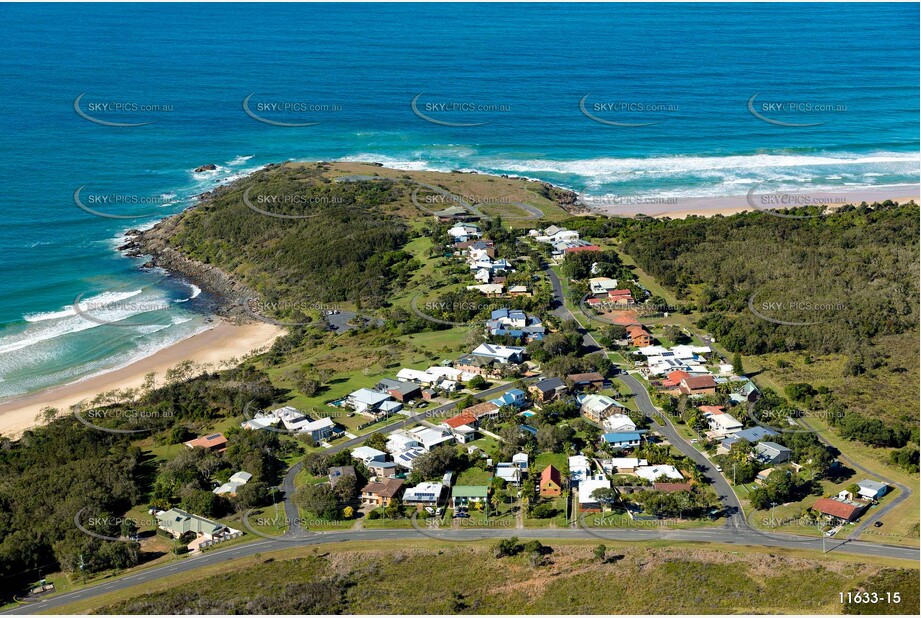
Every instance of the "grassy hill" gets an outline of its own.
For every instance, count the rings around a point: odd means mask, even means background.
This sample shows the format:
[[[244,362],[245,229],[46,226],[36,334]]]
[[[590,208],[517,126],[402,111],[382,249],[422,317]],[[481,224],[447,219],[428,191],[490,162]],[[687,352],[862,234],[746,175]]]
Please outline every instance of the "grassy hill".
[[[126,592],[63,609],[113,614],[224,613],[499,614],[788,613],[844,613],[838,592],[882,585],[901,592],[902,602],[896,606],[874,606],[881,613],[914,613],[918,608],[917,571],[891,568],[867,562],[811,558],[784,552],[736,553],[715,548],[663,547],[652,544],[617,544],[609,541],[604,564],[592,553],[598,543],[555,543],[543,558],[526,553],[514,557],[496,558],[487,542],[463,544],[408,543],[395,552],[392,547],[338,545],[333,553],[306,548],[241,561],[232,568],[207,569],[155,584],[156,590]]]

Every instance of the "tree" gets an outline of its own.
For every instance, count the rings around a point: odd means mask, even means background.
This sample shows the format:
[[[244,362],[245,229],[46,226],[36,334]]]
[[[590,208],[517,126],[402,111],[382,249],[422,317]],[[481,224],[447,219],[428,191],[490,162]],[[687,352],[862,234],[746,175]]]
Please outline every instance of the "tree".
[[[607,549],[604,544],[600,544],[596,546],[593,552],[596,559],[603,563],[606,561],[606,553]]]
[[[741,376],[745,375],[744,370],[741,353],[735,352],[733,356],[732,365],[732,369],[734,374]]]
[[[366,442],[366,446],[382,451],[386,450],[387,437],[383,433],[379,432],[373,432],[368,438]]]
[[[338,501],[334,493],[328,484],[308,484],[297,489],[294,496],[294,500],[297,505],[304,510],[314,514],[319,518],[329,520],[335,520],[339,514]]]
[[[442,476],[446,471],[455,467],[457,452],[451,445],[442,445],[433,448],[429,451],[421,455],[414,460],[411,476],[414,481],[418,482]]]
[[[480,375],[476,375],[471,379],[467,382],[467,387],[472,390],[481,390],[488,385],[487,381]]]
[[[240,508],[247,509],[254,508],[270,504],[271,500],[271,496],[268,484],[260,481],[251,481],[238,488],[236,496],[237,502]]]
[[[354,513],[354,509],[350,506],[346,506],[343,510],[343,518],[346,519],[350,519],[353,517]]]

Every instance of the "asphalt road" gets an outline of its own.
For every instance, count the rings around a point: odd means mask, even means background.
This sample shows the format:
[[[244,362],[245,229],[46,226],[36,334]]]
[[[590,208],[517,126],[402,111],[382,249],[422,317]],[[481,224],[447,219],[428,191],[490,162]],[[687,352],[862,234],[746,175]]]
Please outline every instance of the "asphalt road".
[[[207,566],[227,564],[231,561],[261,553],[293,547],[349,541],[391,540],[402,543],[409,541],[432,538],[459,543],[516,536],[520,538],[537,538],[547,542],[564,539],[577,539],[619,541],[638,541],[656,539],[680,542],[709,542],[743,546],[759,546],[822,551],[822,539],[790,538],[786,535],[772,535],[742,528],[724,527],[681,530],[590,530],[584,527],[551,529],[447,529],[435,531],[419,527],[419,529],[371,530],[350,530],[346,532],[322,533],[303,533],[296,537],[287,536],[277,540],[264,540],[222,549],[209,550],[205,553],[144,570],[125,577],[31,603],[25,603],[3,614],[27,614],[52,611],[67,604],[138,586],[137,595],[146,592],[143,586],[169,576],[190,572]],[[828,552],[918,561],[919,549],[879,545],[856,541],[839,541],[827,540]]]

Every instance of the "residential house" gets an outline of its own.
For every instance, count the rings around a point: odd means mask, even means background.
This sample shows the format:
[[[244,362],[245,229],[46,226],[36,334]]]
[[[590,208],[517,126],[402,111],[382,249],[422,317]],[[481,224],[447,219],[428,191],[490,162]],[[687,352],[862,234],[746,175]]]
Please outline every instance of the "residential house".
[[[718,454],[722,454],[729,451],[734,443],[745,440],[752,444],[756,444],[766,438],[778,435],[777,432],[762,426],[756,426],[742,430],[734,431],[722,441],[718,450]],[[723,414],[712,417],[718,419],[722,417],[729,416],[728,414]]]
[[[494,404],[500,408],[504,406],[511,406],[519,409],[525,406],[527,402],[525,392],[516,388],[517,389],[512,389],[489,402]]]
[[[401,467],[411,471],[413,467],[413,462],[420,456],[427,452],[423,447],[412,447],[394,454],[394,462]]]
[[[541,321],[537,316],[529,315],[521,310],[503,308],[492,311],[491,317],[486,323],[486,333],[492,336],[507,336],[524,340],[528,342],[542,339],[545,333],[545,329]]]
[[[309,435],[313,441],[320,442],[328,439],[343,432],[342,428],[336,425],[332,419],[328,417],[324,417],[319,419],[311,421],[309,420],[297,428],[297,432]]]
[[[577,455],[568,457],[568,463],[570,474],[570,480],[571,484],[577,484],[591,475],[591,469],[589,461],[587,457],[583,455]]]
[[[502,295],[504,288],[504,283],[486,283],[488,284],[472,285],[466,286],[466,290],[471,290],[478,291],[484,295],[490,297],[496,297]]]
[[[365,388],[361,388],[351,393],[346,397],[345,404],[358,413],[376,418],[386,416],[381,411],[381,405],[392,398],[388,394]]]
[[[757,444],[754,449],[754,458],[762,464],[769,465],[775,465],[789,461],[792,455],[792,451],[788,448],[773,442],[762,442]]]
[[[365,465],[373,476],[380,478],[394,477],[397,473],[397,463],[390,461],[373,461]]]
[[[464,208],[460,206],[450,206],[440,211],[432,213],[435,218],[440,222],[444,223],[454,221],[467,221],[474,220],[477,216],[469,212]]]
[[[411,434],[404,430],[397,430],[389,434],[385,447],[390,453],[399,453],[414,448],[422,448],[422,444],[418,436]]]
[[[609,291],[617,289],[618,283],[616,279],[604,277],[594,277],[588,279],[589,289],[589,293],[595,296],[606,298]]]
[[[653,345],[654,339],[652,335],[641,325],[630,325],[626,327],[628,337],[629,337],[633,346],[640,348]]]
[[[373,462],[382,462],[386,461],[387,455],[385,452],[366,446],[355,447],[351,452],[352,457],[359,460],[367,466]]]
[[[637,431],[632,432],[628,432],[606,433],[602,435],[602,441],[610,447],[616,449],[624,449],[637,447],[641,444],[642,438],[642,434]]]
[[[562,485],[561,472],[551,465],[548,465],[541,473],[539,487],[539,495],[543,498],[551,498],[560,496],[562,491]]]
[[[602,250],[599,246],[583,241],[572,241],[568,246],[564,248],[562,252],[566,254],[585,252],[599,252]]]
[[[466,408],[462,411],[462,414],[470,414],[479,421],[494,419],[498,418],[500,407],[494,401],[488,401],[486,402],[482,402]]]
[[[600,423],[613,414],[622,413],[626,408],[615,400],[605,395],[590,394],[588,395],[580,395],[577,399],[580,405],[580,411],[587,419],[595,423]]]
[[[252,478],[252,474],[244,471],[238,471],[229,477],[228,481],[213,490],[213,493],[217,495],[226,495],[235,496],[239,488],[246,484]]]
[[[402,403],[406,403],[415,399],[421,398],[421,387],[417,384],[409,382],[403,382],[398,386],[387,389],[387,393],[396,400]]]
[[[361,500],[363,505],[368,505],[376,507],[388,507],[393,499],[399,498],[403,491],[404,480],[393,478],[386,478],[379,481],[368,483],[361,491]]]
[[[357,478],[354,466],[349,465],[347,466],[340,466],[330,467],[328,470],[328,476],[331,487],[334,487],[345,478]]]
[[[859,488],[859,496],[867,500],[876,501],[883,497],[888,492],[888,485],[884,483],[872,480],[866,479],[858,482],[857,484]]]
[[[601,489],[611,489],[611,482],[602,474],[597,477],[589,477],[584,479],[579,483],[578,492],[579,512],[596,512],[601,510],[601,504],[598,499],[593,496],[595,491]]]
[[[672,480],[683,481],[684,477],[678,469],[672,465],[661,464],[650,466],[641,466],[636,469],[635,474],[640,477],[652,482],[657,482],[660,478],[664,477]]]
[[[189,440],[183,444],[190,449],[198,448],[202,448],[208,451],[215,452],[225,452],[227,441],[225,436],[221,433],[215,433]]]
[[[447,419],[440,424],[451,431],[457,442],[461,444],[465,444],[477,438],[477,430],[479,421],[474,414],[467,412],[461,412],[463,413]]]
[[[631,290],[625,289],[620,289],[608,291],[607,304],[621,307],[635,304],[635,300],[632,296]]]
[[[714,414],[703,414],[711,430],[718,436],[725,436],[740,431],[744,425],[728,413],[722,413]]]
[[[648,465],[647,460],[633,457],[615,457],[610,459],[602,461],[602,466],[606,473],[611,474],[619,473],[620,474],[630,474],[635,473],[636,469],[640,467],[644,467]]]
[[[700,395],[715,394],[717,385],[714,379],[711,375],[704,375],[702,376],[693,376],[685,378],[679,383],[679,389],[683,394],[690,395]]]
[[[485,507],[487,503],[489,490],[489,486],[463,486],[459,485],[452,488],[452,507],[455,511],[459,508],[468,508],[472,505],[478,504]]]
[[[565,382],[558,378],[545,378],[530,386],[528,390],[536,400],[542,403],[548,403],[558,399],[567,393],[567,388]]]
[[[452,442],[454,437],[451,431],[443,427],[431,427],[421,426],[411,430],[410,434],[416,437],[422,448],[428,451],[440,445]]]
[[[471,354],[462,356],[456,360],[454,366],[458,369],[470,374],[488,376],[495,374],[499,369],[501,363],[496,359]]]
[[[403,497],[403,503],[408,506],[415,506],[420,510],[424,507],[436,507],[440,504],[445,487],[442,483],[424,482],[405,490]]]
[[[634,432],[636,429],[636,423],[626,414],[612,414],[602,420],[602,428],[608,433],[617,433]]]
[[[475,238],[480,238],[482,235],[480,229],[477,225],[469,224],[458,224],[448,230],[447,234],[454,239],[455,242],[465,242]]]
[[[600,390],[604,387],[605,379],[599,372],[590,372],[584,373],[571,374],[566,377],[566,382],[572,386],[573,390]]]
[[[207,540],[217,540],[238,531],[233,530],[222,524],[190,513],[178,508],[174,508],[157,512],[155,516],[159,527],[176,539],[189,532],[195,533],[196,537],[201,537]]]
[[[508,483],[515,485],[519,485],[524,475],[524,472],[519,464],[512,462],[501,462],[496,465],[495,476],[501,478]]]
[[[859,518],[867,505],[840,498],[828,498],[824,497],[817,500],[812,508],[820,513],[833,520],[847,523],[852,522]]]
[[[483,343],[471,352],[471,356],[476,356],[496,361],[502,364],[519,364],[524,361],[525,353],[525,348],[517,346],[506,346]]]

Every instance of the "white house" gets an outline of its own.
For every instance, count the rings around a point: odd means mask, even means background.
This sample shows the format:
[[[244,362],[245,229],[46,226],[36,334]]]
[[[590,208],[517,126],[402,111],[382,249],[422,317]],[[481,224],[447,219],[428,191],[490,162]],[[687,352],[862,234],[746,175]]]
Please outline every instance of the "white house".
[[[580,482],[581,480],[590,476],[591,472],[590,464],[588,458],[583,455],[578,455],[574,456],[570,456],[568,460],[571,481],[575,484]]]
[[[239,471],[230,476],[228,481],[212,491],[217,495],[225,495],[223,494],[235,495],[240,487],[246,484],[252,478],[252,474],[244,471]]]
[[[612,414],[602,420],[603,429],[607,432],[611,433],[632,432],[636,431],[636,424],[628,415],[622,414]]]
[[[434,507],[440,503],[444,490],[444,485],[440,483],[424,482],[410,488],[406,489],[403,495],[403,503],[407,505],[413,505],[419,507],[427,506]]]
[[[888,484],[866,479],[857,483],[860,497],[869,500],[877,500],[886,494],[888,490]]]
[[[618,289],[618,283],[616,279],[605,277],[593,277],[588,280],[590,293],[594,295],[601,294],[606,294],[611,290]]]
[[[344,402],[357,412],[363,414],[375,414],[382,403],[391,398],[387,393],[383,393],[366,388],[361,388],[349,394]]]
[[[455,242],[465,242],[472,239],[481,237],[481,233],[478,226],[470,224],[458,224],[448,230],[448,235],[452,237]]]
[[[448,430],[442,427],[432,428],[421,426],[414,429],[410,432],[427,452],[436,446],[450,442],[454,440],[453,434]]]
[[[578,499],[579,505],[582,510],[599,508],[600,504],[597,499],[593,498],[592,495],[597,489],[610,489],[611,485],[610,481],[602,475],[595,477],[589,477],[584,479],[579,483],[578,490]]]
[[[684,477],[678,469],[673,466],[664,464],[650,466],[641,466],[636,468],[635,473],[638,476],[651,482],[655,482],[663,476],[671,480],[683,481]]]
[[[728,435],[739,431],[743,428],[743,424],[726,412],[717,414],[715,413],[706,413],[705,415],[710,429],[718,435]]]
[[[513,363],[517,364],[522,362],[524,358],[525,348],[518,346],[506,346],[483,343],[471,352],[472,355],[477,356],[494,359],[503,364]]]
[[[361,461],[367,465],[372,462],[382,462],[386,461],[386,453],[382,451],[366,446],[361,446],[351,450],[352,457]]]

